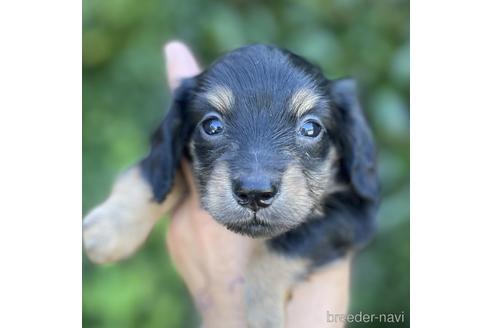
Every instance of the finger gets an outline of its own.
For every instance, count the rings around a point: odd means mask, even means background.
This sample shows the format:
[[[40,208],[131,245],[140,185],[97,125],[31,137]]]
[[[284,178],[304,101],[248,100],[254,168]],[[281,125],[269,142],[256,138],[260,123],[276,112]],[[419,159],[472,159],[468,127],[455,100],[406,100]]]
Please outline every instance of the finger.
[[[297,284],[294,288],[291,301],[287,304],[286,315],[287,328],[304,326],[307,327],[321,327],[340,328],[344,327],[343,321],[335,321],[326,323],[326,313],[344,314],[348,312],[350,284],[350,270],[351,258],[350,256],[333,263],[329,266],[311,274],[308,279]],[[310,314],[308,317],[306,313]]]
[[[183,43],[179,41],[171,41],[164,45],[163,50],[164,59],[166,63],[166,67],[168,83],[172,91],[180,85],[182,79],[192,77],[200,73],[200,68],[190,49]],[[197,197],[197,191],[192,175],[189,163],[184,159],[182,162],[182,170],[187,184],[190,190],[191,197]]]
[[[181,162],[181,166],[183,173],[185,179],[188,186],[189,186],[190,192],[192,197],[198,196],[198,192],[193,178],[191,164],[185,159],[184,158]]]
[[[183,43],[179,41],[171,41],[164,45],[163,52],[166,64],[168,82],[171,89],[172,90],[176,89],[179,85],[182,79],[194,76],[200,73],[200,68],[190,49]]]

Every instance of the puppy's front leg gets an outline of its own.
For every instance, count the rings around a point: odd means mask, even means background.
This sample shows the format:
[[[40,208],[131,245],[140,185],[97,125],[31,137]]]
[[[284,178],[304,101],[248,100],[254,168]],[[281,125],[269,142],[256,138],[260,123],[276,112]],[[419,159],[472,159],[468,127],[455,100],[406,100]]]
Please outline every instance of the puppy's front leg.
[[[159,218],[166,212],[176,205],[183,193],[185,186],[180,174],[176,174],[173,188],[163,203],[159,204],[153,198],[153,194],[149,183],[143,176],[139,164],[129,169],[118,178],[108,199],[90,212],[83,221],[83,236],[84,244],[88,257],[96,263],[104,263],[113,262],[129,256],[143,243]]]
[[[285,325],[285,307],[290,297],[291,289],[294,283],[306,273],[307,265],[305,260],[289,258],[273,251],[267,247],[264,241],[255,245],[248,268],[246,283],[246,309],[248,328],[283,328]]]

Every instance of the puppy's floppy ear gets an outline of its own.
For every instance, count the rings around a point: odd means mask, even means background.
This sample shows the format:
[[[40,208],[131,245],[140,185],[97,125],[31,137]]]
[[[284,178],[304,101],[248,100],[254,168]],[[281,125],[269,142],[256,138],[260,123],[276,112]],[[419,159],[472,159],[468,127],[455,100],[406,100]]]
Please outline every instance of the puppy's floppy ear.
[[[335,105],[340,111],[341,126],[339,132],[341,136],[341,152],[342,168],[349,178],[356,192],[363,198],[375,201],[379,198],[379,184],[377,176],[376,161],[376,152],[371,132],[364,115],[358,99],[357,88],[356,82],[352,79],[347,78],[331,81],[330,89],[331,98]]]
[[[163,201],[172,187],[175,174],[179,166],[185,147],[189,141],[192,131],[192,124],[188,114],[188,108],[195,86],[195,79],[192,78],[184,80],[178,88],[174,92],[172,104],[163,121],[153,135],[151,139],[151,149],[149,155],[141,161],[141,165],[144,176],[148,180],[152,187],[154,199],[159,203]]]

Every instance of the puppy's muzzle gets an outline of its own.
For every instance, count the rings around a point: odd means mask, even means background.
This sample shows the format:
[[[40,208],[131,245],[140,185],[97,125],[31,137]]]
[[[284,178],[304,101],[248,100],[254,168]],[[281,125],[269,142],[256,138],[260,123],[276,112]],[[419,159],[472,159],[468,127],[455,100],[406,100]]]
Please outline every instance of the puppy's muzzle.
[[[278,191],[278,185],[266,176],[246,176],[234,180],[232,184],[234,197],[241,206],[251,209],[255,212],[262,208],[266,208],[272,204]]]

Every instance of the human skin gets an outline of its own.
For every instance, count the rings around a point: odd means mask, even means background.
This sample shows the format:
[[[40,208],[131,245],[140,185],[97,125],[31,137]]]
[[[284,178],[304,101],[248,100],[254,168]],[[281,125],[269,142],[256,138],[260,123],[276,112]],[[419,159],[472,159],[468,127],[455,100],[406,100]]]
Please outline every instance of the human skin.
[[[179,273],[185,282],[201,315],[204,327],[246,327],[245,316],[245,307],[243,302],[244,284],[244,275],[253,241],[252,239],[231,232],[215,221],[200,205],[198,192],[191,171],[190,164],[183,160],[181,167],[181,172],[187,185],[187,194],[175,208],[172,213],[166,240],[167,246],[172,259]],[[286,307],[286,327],[343,327],[342,323],[327,323],[327,310],[331,313],[347,313],[349,297],[350,258],[347,257],[315,272],[294,287],[291,298]],[[164,54],[167,70],[167,78],[171,91],[175,89],[183,78],[191,77],[199,73],[200,69],[190,50],[182,42],[172,41],[165,45]]]

